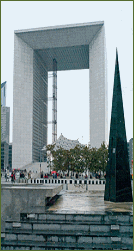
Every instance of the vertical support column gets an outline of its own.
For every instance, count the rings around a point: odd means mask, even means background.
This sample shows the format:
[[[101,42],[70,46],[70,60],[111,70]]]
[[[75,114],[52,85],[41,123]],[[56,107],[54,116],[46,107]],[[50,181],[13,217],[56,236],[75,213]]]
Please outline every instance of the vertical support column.
[[[45,64],[38,53],[34,51],[33,56],[33,134],[32,153],[32,157],[33,161],[38,162],[43,160],[40,159],[44,158],[44,156],[41,150],[45,144],[46,146],[47,144],[47,112],[48,106],[47,102],[48,90],[48,74],[47,69]]]
[[[89,121],[90,126],[89,130],[90,140],[90,146],[99,148],[103,142],[107,143],[107,138],[108,134],[107,129],[108,129],[107,125],[108,123],[107,116],[108,112],[107,101],[107,93],[106,64],[106,58],[105,37],[105,30],[103,25],[102,27],[95,36],[89,45],[89,67],[90,71],[89,78],[90,76],[89,91]]]
[[[31,48],[22,40],[15,34],[14,37],[14,69],[13,92],[13,134],[12,157],[12,167],[16,169],[19,167],[20,168],[32,162],[32,151],[33,129],[33,49]]]
[[[57,63],[56,59],[53,59],[53,88],[52,93],[53,91],[53,97],[52,112],[52,143],[54,143],[57,139]]]

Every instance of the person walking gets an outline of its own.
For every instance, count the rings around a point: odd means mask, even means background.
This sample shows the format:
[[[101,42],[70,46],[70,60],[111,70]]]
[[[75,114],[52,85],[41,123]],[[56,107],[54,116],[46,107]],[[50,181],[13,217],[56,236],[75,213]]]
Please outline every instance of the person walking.
[[[5,180],[7,183],[7,173],[5,173]]]
[[[16,180],[14,171],[13,169],[11,176],[11,182],[14,183],[15,183],[15,178]]]

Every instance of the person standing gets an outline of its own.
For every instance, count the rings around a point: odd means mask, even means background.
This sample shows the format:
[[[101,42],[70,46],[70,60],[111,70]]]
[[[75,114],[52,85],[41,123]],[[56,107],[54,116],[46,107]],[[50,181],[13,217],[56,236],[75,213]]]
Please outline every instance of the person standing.
[[[41,178],[43,178],[43,170],[41,173]]]
[[[5,180],[7,183],[7,173],[5,173]]]
[[[14,183],[15,183],[15,174],[13,169],[11,176],[11,182]]]

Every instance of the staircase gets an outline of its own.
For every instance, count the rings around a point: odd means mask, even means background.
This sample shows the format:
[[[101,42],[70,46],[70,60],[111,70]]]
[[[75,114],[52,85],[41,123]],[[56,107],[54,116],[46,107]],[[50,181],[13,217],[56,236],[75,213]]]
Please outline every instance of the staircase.
[[[48,173],[48,171],[47,162],[41,162],[41,169],[40,166],[40,162],[33,162],[35,163],[30,163],[24,166],[22,167],[24,168],[20,168],[24,170],[25,170],[26,168],[27,172],[31,171],[35,173],[40,173],[40,171],[43,171],[44,173]]]
[[[6,249],[11,250],[18,250],[22,249],[25,250],[90,250],[96,249],[97,250],[133,250],[133,216],[129,213],[116,213],[94,214],[90,214],[86,212],[85,214],[72,214],[67,212],[59,213],[33,214],[28,214],[24,213],[20,215],[20,222],[6,221],[5,229],[5,233],[2,233],[1,246],[1,251]]]

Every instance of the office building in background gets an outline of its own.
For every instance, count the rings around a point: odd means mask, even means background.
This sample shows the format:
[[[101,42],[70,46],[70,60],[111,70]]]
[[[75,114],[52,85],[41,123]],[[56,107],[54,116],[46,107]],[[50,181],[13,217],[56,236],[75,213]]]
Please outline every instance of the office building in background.
[[[6,81],[1,84],[1,169],[3,170],[8,168],[9,160],[9,146],[10,128],[10,107],[6,107],[6,83],[7,83]]]
[[[1,86],[1,106],[6,106],[6,81],[2,83]]]

